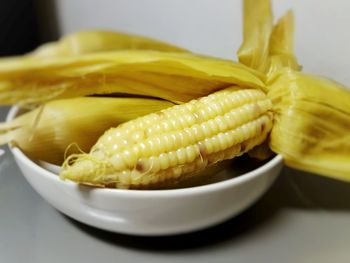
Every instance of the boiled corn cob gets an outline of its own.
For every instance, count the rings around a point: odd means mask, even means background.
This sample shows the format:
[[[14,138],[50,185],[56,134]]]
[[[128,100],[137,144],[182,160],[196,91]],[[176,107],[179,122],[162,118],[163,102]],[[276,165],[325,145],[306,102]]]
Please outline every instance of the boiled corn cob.
[[[169,102],[161,100],[141,98],[115,98],[93,97],[80,97],[82,98],[67,99],[51,101],[29,112],[25,113],[6,123],[0,123],[0,144],[11,143],[17,146],[27,155],[32,158],[41,160],[58,165],[62,164],[65,154],[71,154],[78,151],[89,151],[98,138],[109,128],[138,117],[172,106],[173,104]]]
[[[265,140],[272,126],[272,103],[263,92],[257,89],[243,89],[236,87],[231,87],[202,98],[133,120],[106,131],[92,148],[89,154],[82,154],[72,155],[66,160],[60,175],[62,179],[69,179],[79,183],[97,186],[124,188],[155,188],[174,183],[220,161],[238,156],[248,151]]]

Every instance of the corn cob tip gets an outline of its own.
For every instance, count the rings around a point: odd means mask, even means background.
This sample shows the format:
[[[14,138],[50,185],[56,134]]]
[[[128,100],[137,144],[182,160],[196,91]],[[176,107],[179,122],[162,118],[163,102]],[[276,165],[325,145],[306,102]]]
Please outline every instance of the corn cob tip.
[[[84,153],[80,154],[72,154],[66,159],[62,165],[62,170],[59,177],[63,180],[73,180],[81,184],[89,185],[93,185],[97,187],[102,187],[106,186],[100,183],[99,184],[100,178],[98,175],[100,173],[104,173],[105,167],[105,163],[101,160],[94,158],[88,154]],[[74,161],[74,165],[70,164]]]

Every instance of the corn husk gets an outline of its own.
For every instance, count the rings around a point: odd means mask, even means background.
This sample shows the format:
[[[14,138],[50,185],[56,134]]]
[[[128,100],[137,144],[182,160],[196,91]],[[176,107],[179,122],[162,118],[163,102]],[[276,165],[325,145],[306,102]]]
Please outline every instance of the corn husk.
[[[174,53],[150,51],[131,51],[117,51],[51,59],[29,59],[22,61],[0,61],[0,104],[27,103],[38,103],[52,99],[83,96],[94,94],[123,93],[154,96],[177,102],[185,102],[208,94],[220,89],[233,85],[264,89],[263,75],[241,64],[226,60],[185,53]]]
[[[270,89],[269,94],[273,102],[275,115],[274,125],[270,137],[270,147],[274,152],[282,154],[287,165],[295,168],[343,180],[350,181],[350,92],[343,86],[333,81],[324,78],[313,76],[290,70],[285,70],[276,74],[269,84]]]
[[[349,135],[350,121],[350,92],[343,86],[331,80],[299,72],[301,68],[294,54],[293,39],[293,15],[290,11],[282,17],[272,31],[269,47],[269,68],[267,72],[267,84],[268,94],[273,102],[275,115],[273,128],[269,138],[269,146],[274,152],[282,155],[288,166],[341,180],[350,181],[350,139]]]
[[[55,164],[61,164],[64,158],[65,151],[67,155],[81,151],[89,151],[91,147],[104,132],[106,130],[126,121],[172,106],[173,104],[167,101],[142,98],[115,98],[93,97],[83,97],[79,98],[57,100],[47,103],[36,109],[19,116],[7,123],[0,124],[0,144],[11,143],[17,146],[25,152],[29,157]]]
[[[297,70],[301,70],[294,53],[294,15],[290,10],[273,25],[273,19],[270,0],[245,0],[244,5],[243,22],[244,26],[243,31],[243,41],[237,53],[240,62],[248,66],[266,74],[267,77],[271,76],[277,71],[285,67]],[[267,159],[274,155],[266,141],[248,152],[249,156],[261,160]],[[269,87],[267,84],[265,88],[266,93]]]
[[[253,157],[263,159],[269,157],[270,149],[282,155],[288,166],[342,180],[350,181],[350,92],[343,86],[331,80],[298,72],[301,68],[294,54],[294,20],[293,13],[289,11],[272,27],[272,15],[269,0],[245,0],[244,5],[244,40],[238,54],[240,62],[267,74],[266,90],[273,102],[275,115],[273,128],[267,143],[258,146],[249,153]]]
[[[292,11],[288,11],[285,15],[281,17],[275,25],[273,25],[273,17],[271,9],[271,4],[269,0],[244,0],[243,21],[244,26],[243,31],[243,41],[237,53],[240,62],[250,67],[267,74],[268,77],[280,69],[287,67],[296,70],[300,70],[301,68],[294,54],[294,16]]]
[[[269,50],[270,38],[273,27],[273,20],[270,1],[264,0],[245,0],[243,3],[243,41],[237,53],[240,62],[250,67],[258,70],[262,72],[267,72],[269,65]]]
[[[301,70],[301,66],[300,66],[294,53],[294,16],[292,11],[288,11],[285,15],[281,17],[277,23],[273,28],[270,38],[269,43],[269,52],[268,63],[269,67],[267,71],[267,76],[271,76],[277,71],[283,68],[287,68],[299,71]]]
[[[92,53],[110,51],[123,50],[127,49],[130,50],[134,49],[141,50],[154,50],[172,52],[189,52],[182,48],[160,41],[150,38],[137,35],[109,31],[95,30],[96,31],[91,30],[89,31],[81,31],[72,33],[61,38],[59,41],[55,42],[46,43],[39,47],[28,55],[32,57],[41,58],[71,56]]]

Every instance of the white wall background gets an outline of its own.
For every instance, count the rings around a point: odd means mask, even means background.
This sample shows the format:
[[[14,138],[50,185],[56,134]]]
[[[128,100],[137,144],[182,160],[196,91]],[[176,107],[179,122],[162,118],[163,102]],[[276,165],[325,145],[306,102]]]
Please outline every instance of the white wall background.
[[[117,30],[140,34],[156,38],[182,46],[196,52],[229,59],[236,59],[235,53],[241,42],[242,25],[241,6],[241,0],[56,0],[60,33],[64,34],[83,29],[96,28]],[[350,0],[273,0],[273,7],[276,19],[289,9],[293,9],[296,17],[296,53],[300,62],[304,67],[304,71],[330,77],[350,87]]]

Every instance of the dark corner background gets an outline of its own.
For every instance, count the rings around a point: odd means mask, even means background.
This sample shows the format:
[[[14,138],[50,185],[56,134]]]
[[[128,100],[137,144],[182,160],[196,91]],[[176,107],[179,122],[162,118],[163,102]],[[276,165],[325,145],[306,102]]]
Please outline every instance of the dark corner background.
[[[32,50],[42,43],[58,39],[58,31],[54,0],[0,0],[0,56],[7,56],[23,54]]]

